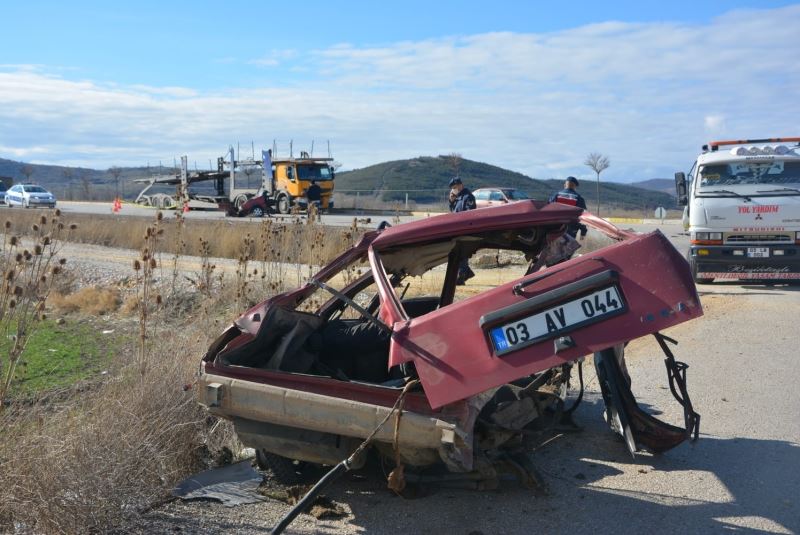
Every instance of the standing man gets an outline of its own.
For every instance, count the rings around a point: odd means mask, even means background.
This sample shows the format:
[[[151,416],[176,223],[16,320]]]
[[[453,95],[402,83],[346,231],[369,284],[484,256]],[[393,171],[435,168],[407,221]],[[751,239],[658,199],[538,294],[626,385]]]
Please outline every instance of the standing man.
[[[549,199],[549,203],[558,203],[572,206],[576,206],[586,211],[586,204],[584,198],[575,190],[579,185],[579,180],[572,176],[568,176],[564,184],[564,188],[558,192],[554,193]],[[575,222],[568,225],[567,232],[572,238],[576,238],[579,231],[581,241],[585,238],[588,228],[579,222]]]
[[[464,186],[459,177],[454,177],[449,182],[450,191],[449,196],[449,206],[451,212],[461,212],[471,210],[476,208],[476,203],[475,198],[470,190]],[[470,269],[467,258],[460,260],[456,282],[457,285],[464,285],[465,281],[475,276],[474,272]]]
[[[311,183],[306,193],[307,203],[307,209],[309,214],[313,213],[312,212],[312,205],[313,205],[315,213],[318,217],[321,213],[321,195],[322,191],[320,186],[315,181],[311,181]]]

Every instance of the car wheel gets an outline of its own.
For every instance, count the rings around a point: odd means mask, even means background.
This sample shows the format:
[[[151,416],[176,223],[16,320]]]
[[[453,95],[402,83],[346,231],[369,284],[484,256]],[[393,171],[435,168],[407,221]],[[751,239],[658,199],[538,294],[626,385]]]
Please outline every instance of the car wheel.
[[[243,205],[248,201],[248,199],[246,195],[240,195],[235,198],[234,203],[234,207],[238,210],[240,210]]]
[[[23,205],[25,209],[29,209],[30,207],[29,201],[23,201]]]
[[[278,212],[282,214],[288,214],[290,211],[290,202],[289,197],[285,195],[281,195],[278,200],[277,204]]]
[[[293,460],[267,451],[263,449],[256,449],[256,464],[260,469],[271,472],[275,479],[279,482],[286,485],[296,485],[303,481],[302,473],[305,463],[293,461]]]
[[[690,255],[688,259],[693,280],[697,284],[711,284],[714,279],[712,278],[703,278],[697,276],[697,264],[695,259]]]
[[[259,206],[257,206],[252,209],[251,214],[254,217],[263,217],[264,215],[264,209]]]

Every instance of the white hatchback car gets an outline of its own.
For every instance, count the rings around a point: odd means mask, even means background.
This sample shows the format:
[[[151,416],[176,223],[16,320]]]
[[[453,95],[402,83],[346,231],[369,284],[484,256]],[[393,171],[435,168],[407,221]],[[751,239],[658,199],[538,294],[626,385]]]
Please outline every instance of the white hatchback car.
[[[5,193],[5,202],[9,207],[18,206],[22,206],[26,208],[35,207],[45,207],[54,208],[56,205],[56,199],[54,195],[39,185],[25,184],[17,184],[8,189]]]

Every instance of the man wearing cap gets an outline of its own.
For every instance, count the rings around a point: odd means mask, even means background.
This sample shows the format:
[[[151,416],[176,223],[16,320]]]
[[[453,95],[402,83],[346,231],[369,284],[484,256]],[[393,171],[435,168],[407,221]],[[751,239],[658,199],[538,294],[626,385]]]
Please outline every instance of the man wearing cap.
[[[449,196],[449,206],[451,212],[461,212],[471,210],[476,208],[476,201],[474,196],[470,190],[464,186],[459,177],[454,177],[449,182],[450,191]],[[460,261],[456,283],[458,285],[464,285],[465,281],[475,276],[474,272],[469,268],[468,259],[465,258]]]
[[[471,191],[465,187],[459,177],[454,177],[449,182],[449,187],[451,188],[449,196],[449,206],[451,212],[460,212],[470,210],[476,208],[476,201]]]
[[[579,185],[578,179],[570,175],[565,181],[563,189],[553,194],[549,199],[549,203],[555,202],[572,206],[576,206],[584,210],[587,208],[584,198],[575,190]],[[567,232],[572,238],[576,238],[580,230],[580,239],[583,240],[587,233],[587,227],[580,223],[576,222],[568,225]]]

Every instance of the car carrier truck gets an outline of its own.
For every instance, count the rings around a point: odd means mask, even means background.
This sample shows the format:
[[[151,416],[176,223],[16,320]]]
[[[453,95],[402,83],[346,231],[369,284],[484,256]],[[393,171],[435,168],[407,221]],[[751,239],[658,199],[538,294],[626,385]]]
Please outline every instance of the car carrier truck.
[[[704,146],[687,176],[682,171],[675,174],[678,203],[686,207],[684,213],[690,235],[688,259],[695,283],[710,283],[715,279],[754,279],[777,280],[800,279],[800,137],[765,139],[714,141]]]
[[[222,209],[237,215],[253,214],[262,215],[271,209],[283,214],[289,214],[295,206],[305,211],[307,190],[314,181],[321,189],[320,209],[328,211],[333,209],[333,198],[335,167],[329,150],[328,157],[315,157],[302,150],[299,157],[294,157],[291,151],[288,157],[276,157],[274,145],[272,150],[262,151],[262,159],[235,160],[234,148],[229,147],[227,157],[217,158],[217,168],[205,171],[189,171],[187,156],[181,156],[181,168],[170,173],[133,180],[138,183],[146,184],[134,201],[138,204],[165,209],[179,208],[200,209]],[[197,189],[205,184],[205,190]]]

